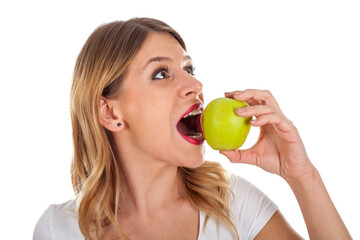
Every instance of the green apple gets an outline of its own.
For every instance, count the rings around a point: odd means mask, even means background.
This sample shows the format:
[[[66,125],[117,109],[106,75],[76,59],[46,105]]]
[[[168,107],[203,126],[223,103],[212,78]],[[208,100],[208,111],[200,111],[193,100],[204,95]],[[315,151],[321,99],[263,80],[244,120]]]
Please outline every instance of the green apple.
[[[210,147],[211,147],[215,150],[235,150],[241,147],[245,140],[249,132],[251,126],[250,122],[252,119],[252,117],[241,117],[236,114],[236,109],[245,107],[249,106],[244,102],[233,99],[227,98],[217,98],[209,103],[205,109],[203,113],[202,120],[202,125],[205,138]]]

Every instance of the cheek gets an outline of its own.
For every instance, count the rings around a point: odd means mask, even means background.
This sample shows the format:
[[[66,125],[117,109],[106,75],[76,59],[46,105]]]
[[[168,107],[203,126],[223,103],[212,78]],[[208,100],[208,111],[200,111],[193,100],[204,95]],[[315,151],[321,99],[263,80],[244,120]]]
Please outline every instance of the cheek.
[[[166,105],[166,101],[160,99],[141,97],[133,100],[131,104],[127,108],[127,118],[129,126],[129,130],[147,139],[147,141],[152,140],[150,139],[157,140],[162,139],[169,134],[171,129],[170,112],[171,110],[168,103]]]

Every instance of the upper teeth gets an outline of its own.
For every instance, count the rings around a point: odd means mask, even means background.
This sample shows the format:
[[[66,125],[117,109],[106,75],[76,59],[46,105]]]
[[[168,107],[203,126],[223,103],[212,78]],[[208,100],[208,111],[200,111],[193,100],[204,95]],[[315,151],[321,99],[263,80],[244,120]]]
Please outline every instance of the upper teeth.
[[[200,114],[202,112],[201,109],[194,109],[194,110],[183,117],[184,118],[186,118],[190,116],[194,116]]]

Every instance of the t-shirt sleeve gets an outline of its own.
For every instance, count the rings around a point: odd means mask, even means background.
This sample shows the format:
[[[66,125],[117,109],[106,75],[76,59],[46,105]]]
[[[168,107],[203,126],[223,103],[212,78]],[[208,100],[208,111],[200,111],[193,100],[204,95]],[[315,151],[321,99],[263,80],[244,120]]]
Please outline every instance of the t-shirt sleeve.
[[[257,235],[270,219],[273,215],[278,209],[277,205],[267,196],[263,192],[253,185],[247,181],[240,177],[235,175],[231,175],[230,180],[230,186],[234,194],[233,205],[233,213],[236,219],[239,230],[237,231],[241,232],[243,239],[254,239],[256,235]]]
[[[54,204],[50,205],[40,218],[35,228],[33,236],[33,240],[46,240],[55,239],[78,240],[82,240],[84,239],[78,225],[78,220],[76,212],[76,204],[74,200],[72,200],[59,204]]]
[[[49,216],[53,206],[51,205],[46,209],[38,221],[35,227],[33,235],[33,240],[50,240],[52,239],[49,225]]]

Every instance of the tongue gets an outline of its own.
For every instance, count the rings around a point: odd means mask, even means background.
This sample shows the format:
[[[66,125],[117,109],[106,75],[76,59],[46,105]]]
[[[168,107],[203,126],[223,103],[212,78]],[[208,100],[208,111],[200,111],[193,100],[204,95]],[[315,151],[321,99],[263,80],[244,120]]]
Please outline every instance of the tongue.
[[[188,135],[190,134],[188,129],[185,124],[186,123],[184,123],[180,121],[178,125],[177,126],[178,131],[182,134],[186,136],[190,136]]]

